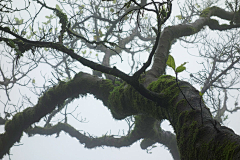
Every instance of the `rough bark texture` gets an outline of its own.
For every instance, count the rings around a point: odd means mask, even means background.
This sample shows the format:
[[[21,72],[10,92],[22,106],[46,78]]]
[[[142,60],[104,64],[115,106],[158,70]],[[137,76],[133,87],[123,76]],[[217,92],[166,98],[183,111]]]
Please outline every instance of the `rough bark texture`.
[[[60,131],[63,130],[72,136],[78,138],[81,143],[85,143],[86,147],[90,148],[103,145],[112,146],[126,146],[141,138],[153,138],[158,135],[153,126],[155,119],[159,120],[168,119],[173,127],[176,134],[178,146],[181,155],[181,159],[239,159],[240,137],[228,128],[219,126],[221,125],[213,120],[209,110],[200,99],[199,92],[187,82],[180,82],[179,86],[187,98],[187,101],[181,94],[177,85],[174,77],[168,76],[162,76],[156,81],[151,83],[148,88],[153,91],[166,94],[164,106],[159,106],[155,103],[145,98],[138,93],[129,85],[123,84],[115,87],[108,81],[97,78],[83,73],[78,73],[75,78],[67,83],[61,83],[47,92],[40,98],[36,106],[26,109],[22,112],[15,115],[13,119],[7,122],[5,126],[5,133],[1,135],[1,156],[7,153],[11,147],[15,142],[19,141],[24,130],[28,128],[31,124],[40,120],[40,118],[49,113],[54,109],[56,105],[60,103],[69,96],[74,97],[88,93],[91,93],[103,101],[105,105],[109,108],[116,119],[122,119],[130,115],[137,115],[135,128],[128,137],[117,139],[112,137],[98,138],[87,143],[85,139],[88,137],[82,135],[67,124],[59,124],[55,127]],[[55,131],[54,128],[48,128],[48,134],[52,134],[51,129]],[[187,104],[190,103],[194,110]],[[40,128],[34,128],[40,132]]]
[[[43,117],[53,111],[59,104],[63,103],[65,99],[70,98],[74,98],[85,95],[88,93],[94,94],[96,98],[100,99],[104,102],[106,101],[110,91],[113,87],[111,81],[107,80],[103,80],[85,73],[80,73],[76,74],[72,81],[66,82],[61,82],[56,86],[50,89],[46,92],[39,99],[37,104],[33,107],[27,108],[21,112],[17,113],[13,118],[5,123],[5,133],[0,135],[0,157],[2,158],[5,154],[9,152],[9,150],[15,142],[19,142],[24,130],[30,127],[34,123],[39,121]],[[96,94],[100,92],[102,94]]]
[[[188,83],[186,82],[180,82],[180,87],[187,99],[180,93],[175,81],[175,78],[168,76],[161,76],[158,80],[150,84],[148,88],[153,91],[165,93],[166,97],[165,98],[166,106],[160,106],[142,97],[135,91],[131,87],[127,87],[113,91],[110,96],[110,108],[115,111],[113,114],[117,119],[123,118],[131,114],[142,114],[144,113],[159,120],[164,119],[168,119],[173,127],[177,137],[177,142],[181,157],[181,159],[239,159],[240,137],[227,127],[223,127],[213,119],[209,110],[199,96],[199,92]],[[119,97],[114,99],[112,96]]]

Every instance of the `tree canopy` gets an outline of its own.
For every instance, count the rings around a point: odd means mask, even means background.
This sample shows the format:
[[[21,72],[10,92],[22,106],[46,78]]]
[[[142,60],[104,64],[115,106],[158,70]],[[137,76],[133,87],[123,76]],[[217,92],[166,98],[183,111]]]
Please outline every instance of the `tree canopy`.
[[[240,18],[240,3],[236,0],[229,1],[211,0],[186,0],[184,4],[179,3],[180,13],[176,15],[173,14],[176,3],[172,0],[161,1],[133,0],[118,1],[114,0],[57,0],[53,6],[51,2],[39,0],[25,1],[20,5],[17,1],[1,1],[0,39],[1,43],[0,89],[6,98],[1,99],[2,111],[0,118],[0,125],[4,125],[4,132],[0,134],[0,158],[11,153],[10,149],[19,142],[24,133],[29,136],[42,135],[59,135],[63,132],[78,140],[80,144],[89,149],[106,146],[119,148],[129,146],[140,140],[142,149],[153,147],[157,143],[166,147],[174,159],[240,159],[240,137],[231,129],[223,125],[229,113],[237,112],[240,108],[238,103],[239,79],[240,42],[239,38]],[[100,137],[93,136],[70,123],[69,119],[73,118],[82,124],[86,120],[78,117],[73,101],[91,95],[103,103],[115,120],[125,120],[129,129],[123,134],[114,135],[110,133],[105,134]],[[174,58],[172,51],[175,44],[181,44],[191,55],[201,57],[202,63],[198,64],[193,64],[194,72],[188,70],[188,63],[195,62],[191,59],[183,58],[180,66],[176,61],[179,59]],[[160,125],[164,120],[168,120],[175,132],[165,131]],[[31,77],[31,72],[38,72],[42,80]],[[15,94],[21,95],[21,100],[13,102]],[[25,89],[31,91],[32,96],[21,93]],[[181,77],[182,72],[186,70],[189,76]],[[37,97],[36,102],[31,96]],[[18,93],[14,88],[20,88]]]

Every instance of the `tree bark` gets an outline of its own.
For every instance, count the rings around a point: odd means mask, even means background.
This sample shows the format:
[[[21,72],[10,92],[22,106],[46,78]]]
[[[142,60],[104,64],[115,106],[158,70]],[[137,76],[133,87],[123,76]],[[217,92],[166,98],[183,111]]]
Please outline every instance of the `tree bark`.
[[[154,129],[154,124],[156,120],[168,119],[173,127],[176,134],[181,159],[236,159],[240,158],[239,152],[240,146],[240,137],[234,133],[231,129],[222,126],[212,118],[210,111],[200,99],[199,92],[188,83],[181,81],[179,85],[183,93],[187,97],[185,99],[179,89],[174,77],[168,76],[161,76],[158,80],[151,83],[148,87],[152,91],[164,93],[165,105],[160,106],[154,102],[147,99],[142,96],[129,85],[123,84],[114,87],[111,81],[102,79],[85,73],[78,73],[73,79],[66,83],[62,82],[48,91],[40,98],[36,106],[28,108],[14,116],[12,120],[5,123],[5,133],[0,135],[0,156],[2,157],[7,153],[14,143],[19,141],[24,130],[28,129],[34,122],[38,122],[42,117],[54,110],[56,105],[62,103],[66,99],[76,97],[90,93],[99,99],[103,101],[104,105],[110,109],[114,118],[119,119],[123,119],[130,115],[137,115],[135,127],[127,139],[123,140],[112,137],[107,137],[98,140],[98,143],[85,144],[90,148],[102,145],[113,146],[120,146],[133,143],[136,139],[147,138],[154,138],[153,134],[157,137],[157,133]],[[60,124],[65,131],[73,129],[68,125]],[[113,139],[114,143],[110,143],[109,139]],[[79,132],[72,130],[76,134],[80,134]]]

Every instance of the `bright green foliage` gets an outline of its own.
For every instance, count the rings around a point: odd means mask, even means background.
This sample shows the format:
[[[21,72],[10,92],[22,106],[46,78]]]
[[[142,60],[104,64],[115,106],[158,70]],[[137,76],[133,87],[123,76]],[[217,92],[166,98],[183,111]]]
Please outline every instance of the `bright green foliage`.
[[[184,65],[188,62],[185,62],[176,68],[175,65],[175,60],[174,59],[170,54],[166,63],[167,65],[173,69],[175,73],[179,73],[185,70],[186,68]]]
[[[19,21],[19,19],[15,17],[14,20],[15,20],[17,25],[19,25],[23,24],[23,19],[20,19]]]
[[[60,11],[62,11],[59,6],[60,5],[56,4],[56,9]]]
[[[170,67],[175,71],[175,62],[174,58],[170,55],[169,54],[168,59],[166,64]]]
[[[114,9],[112,8],[111,7],[110,12],[114,12]]]
[[[209,7],[205,9],[204,9],[201,14],[200,16],[203,17],[207,17],[209,13],[210,9]]]
[[[10,38],[8,41],[11,48],[15,48],[15,44]]]
[[[184,63],[177,67],[176,69],[176,73],[179,73],[185,70],[186,68],[184,65],[188,62],[184,62]]]
[[[175,16],[180,20],[182,20],[184,18],[180,15]]]
[[[138,93],[134,88],[129,85],[125,83],[121,84],[120,86],[114,87],[113,91],[111,92],[109,97],[108,100],[108,107],[111,111],[112,114],[114,118],[119,120],[131,115],[134,115],[140,113],[146,113],[146,115],[150,115],[152,117],[157,118],[162,117],[167,118],[167,116],[166,112],[164,108],[169,108],[168,106],[173,102],[178,95],[179,93],[179,89],[175,81],[175,77],[169,76],[170,75],[165,75],[160,77],[157,81],[152,82],[147,88],[152,91],[159,93],[161,93],[165,95],[164,97],[158,97],[165,99],[161,102],[162,107],[158,107],[155,102],[151,101],[152,100],[147,99]]]

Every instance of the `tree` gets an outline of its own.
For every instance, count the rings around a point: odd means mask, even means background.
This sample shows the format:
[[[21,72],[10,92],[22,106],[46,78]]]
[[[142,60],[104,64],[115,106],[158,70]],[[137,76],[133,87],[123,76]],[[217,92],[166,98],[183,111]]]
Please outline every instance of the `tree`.
[[[16,142],[19,142],[24,131],[31,137],[37,134],[46,135],[59,134],[62,130],[77,139],[88,148],[104,146],[122,147],[129,146],[135,142],[142,139],[141,148],[145,149],[155,143],[160,143],[167,147],[174,159],[240,159],[240,137],[229,128],[222,125],[226,112],[234,112],[239,109],[238,104],[231,110],[227,106],[228,90],[236,89],[239,82],[239,41],[235,34],[239,33],[240,21],[239,17],[240,11],[238,1],[226,1],[225,8],[217,7],[218,2],[204,1],[199,2],[187,1],[187,7],[181,7],[181,15],[176,16],[177,22],[170,21],[172,10],[172,0],[162,2],[152,1],[98,1],[59,1],[59,5],[53,7],[41,0],[31,1],[23,9],[14,8],[12,3],[7,1],[1,1],[1,35],[0,40],[5,49],[1,51],[11,62],[11,72],[7,74],[1,67],[2,79],[0,83],[8,98],[4,108],[4,117],[0,117],[0,123],[4,124],[5,132],[0,135],[0,157],[4,156]],[[128,133],[119,137],[112,135],[105,135],[101,137],[94,137],[79,131],[68,123],[69,112],[68,105],[74,100],[88,94],[93,95],[103,103],[109,110],[114,119],[119,120],[126,119],[129,123],[129,129]],[[193,83],[202,85],[201,91],[196,90],[190,83],[180,80],[178,74],[186,69],[184,63],[176,68],[174,59],[170,54],[171,47],[176,41],[180,41],[193,44],[202,43],[204,47],[200,51],[200,55],[207,59],[205,68],[197,73],[190,74]],[[37,103],[33,104],[28,96],[23,97],[33,106],[29,107],[12,105],[8,103],[11,97],[9,92],[17,84],[28,88],[32,85],[32,92],[39,96]],[[53,78],[49,79],[43,76],[46,81],[42,87],[37,86],[34,79],[27,75],[41,63],[48,64],[53,68]],[[133,59],[130,72],[126,73],[110,63],[111,57],[116,57],[122,60],[122,53],[128,53]],[[34,16],[30,14],[28,20],[18,18],[15,13],[25,11],[33,3],[41,7]],[[208,41],[203,30],[209,30],[217,32],[219,36],[218,42]],[[169,120],[171,125],[174,129],[174,134],[161,129],[160,124],[165,119]],[[37,18],[44,9],[53,13],[46,16],[47,21],[36,23]],[[135,54],[149,52],[148,58],[142,63],[135,59]],[[54,116],[64,110],[63,121],[53,122]],[[78,63],[93,70],[92,74],[81,71],[78,67]],[[168,75],[166,69],[167,65],[174,70],[175,76]],[[42,118],[46,121],[42,127],[37,124]],[[221,24],[221,20],[229,21],[229,24]],[[94,58],[91,53],[96,52]],[[27,79],[25,83],[20,80]],[[8,108],[13,107],[13,112]],[[166,26],[169,22],[173,24]],[[211,111],[207,106],[212,107]]]

